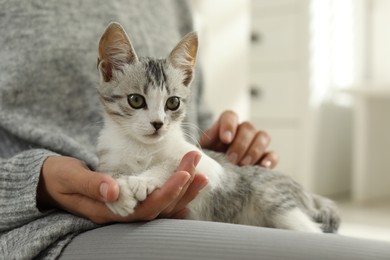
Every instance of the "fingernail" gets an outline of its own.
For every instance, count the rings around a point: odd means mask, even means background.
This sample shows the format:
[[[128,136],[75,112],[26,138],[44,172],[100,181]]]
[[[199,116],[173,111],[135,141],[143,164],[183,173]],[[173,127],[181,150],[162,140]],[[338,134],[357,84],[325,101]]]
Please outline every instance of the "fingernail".
[[[231,143],[233,138],[232,132],[228,131],[225,131],[223,134],[223,138],[227,143]]]
[[[186,208],[185,208],[181,210],[177,213],[173,215],[173,218],[178,219],[182,219],[186,218],[187,215],[189,210]]]
[[[105,200],[107,200],[108,194],[108,184],[106,183],[102,183],[99,188],[100,194],[103,198]]]
[[[270,141],[269,137],[262,135],[261,138],[261,142],[264,147],[267,147],[270,142]]]
[[[193,164],[194,168],[197,166],[202,156],[199,152],[195,157],[194,160]]]
[[[184,174],[182,174],[181,185],[179,186],[184,186],[189,180],[191,177],[191,176],[188,172],[184,172]]]
[[[260,164],[264,167],[267,168],[271,168],[272,162],[269,160],[265,160]]]
[[[245,157],[244,158],[241,163],[243,165],[249,165],[251,163],[252,159],[252,157],[248,155]]]
[[[206,179],[204,179],[200,181],[196,184],[196,189],[197,187],[198,191],[200,191],[207,186],[208,182],[208,181],[207,177]]]
[[[236,164],[237,162],[238,155],[235,153],[230,153],[228,156],[228,160],[233,163]]]

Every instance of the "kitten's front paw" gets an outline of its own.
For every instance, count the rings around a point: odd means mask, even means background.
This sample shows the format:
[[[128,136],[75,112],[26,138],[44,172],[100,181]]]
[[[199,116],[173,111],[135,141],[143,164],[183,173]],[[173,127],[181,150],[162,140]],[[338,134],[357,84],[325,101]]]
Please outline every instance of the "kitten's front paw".
[[[117,180],[119,187],[120,192],[117,201],[109,203],[106,203],[106,205],[113,213],[121,216],[124,217],[134,213],[134,209],[136,206],[138,202],[134,197],[134,195],[128,187],[128,183],[126,179],[126,178],[122,177],[118,179]]]
[[[112,203],[106,203],[107,207],[114,213],[124,217],[132,214],[139,201],[142,201],[160,185],[159,181],[155,178],[134,176],[123,176],[117,180],[120,190],[120,192],[118,200]]]
[[[154,191],[157,187],[161,186],[160,181],[156,178],[149,177],[133,176],[128,176],[127,179],[128,185],[128,189],[131,190],[132,194],[134,194],[134,196],[138,201],[142,201],[146,199],[147,195],[148,195]]]

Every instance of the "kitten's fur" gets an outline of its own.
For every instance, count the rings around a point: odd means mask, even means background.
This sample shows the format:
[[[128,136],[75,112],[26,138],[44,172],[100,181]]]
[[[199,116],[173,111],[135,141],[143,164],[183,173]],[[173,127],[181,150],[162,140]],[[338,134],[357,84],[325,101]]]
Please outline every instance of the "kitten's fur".
[[[302,187],[287,176],[255,166],[239,167],[228,162],[223,154],[203,151],[186,141],[181,126],[181,122],[185,115],[186,107],[190,94],[190,84],[193,78],[198,44],[196,33],[190,33],[183,38],[166,59],[138,58],[124,29],[118,23],[111,23],[100,40],[98,66],[100,73],[100,83],[99,92],[104,110],[105,125],[99,138],[98,149],[100,160],[99,170],[113,175],[118,181],[120,188],[119,201],[106,204],[114,213],[124,216],[131,214],[139,201],[143,201],[155,188],[160,187],[175,170],[185,153],[196,150],[203,155],[195,171],[208,175],[209,182],[205,189],[188,206],[190,210],[189,219],[205,220],[246,224],[311,232],[336,232],[339,225],[339,218],[331,201],[303,191]],[[179,97],[181,103],[177,110],[168,109],[167,99],[171,97]],[[129,104],[135,105],[143,105],[136,109]],[[142,96],[130,96],[136,94]]]

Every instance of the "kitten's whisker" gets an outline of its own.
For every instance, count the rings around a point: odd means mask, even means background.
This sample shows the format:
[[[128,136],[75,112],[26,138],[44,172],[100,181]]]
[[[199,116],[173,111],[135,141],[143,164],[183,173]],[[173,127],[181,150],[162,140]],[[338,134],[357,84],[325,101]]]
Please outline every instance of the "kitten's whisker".
[[[83,127],[83,130],[87,132],[96,130],[99,131],[100,131],[104,124],[103,120],[98,120],[100,121],[90,122],[89,124],[85,124]]]
[[[195,144],[199,147],[201,147],[199,143],[199,140],[197,139],[189,133],[185,132],[191,129],[195,130],[194,132],[200,133],[200,136],[205,135],[208,137],[209,137],[205,131],[204,131],[199,127],[195,124],[187,122],[182,122],[182,126],[184,126],[183,131],[186,137],[187,137],[191,140],[192,140],[194,144]]]
[[[190,142],[194,144],[198,147],[200,147],[199,140],[190,133],[186,131],[189,131],[189,129],[187,129],[183,128],[183,133],[187,140],[192,141]],[[187,125],[190,126],[192,125]]]
[[[185,133],[184,132],[184,136],[185,136],[187,140],[191,141],[191,143],[192,143],[198,147],[200,147],[200,145],[197,139],[192,136],[192,135]]]
[[[195,124],[186,122],[182,122],[182,125],[187,127],[190,128],[194,129],[198,132],[202,134],[200,135],[207,135],[205,131],[200,128],[200,127]]]

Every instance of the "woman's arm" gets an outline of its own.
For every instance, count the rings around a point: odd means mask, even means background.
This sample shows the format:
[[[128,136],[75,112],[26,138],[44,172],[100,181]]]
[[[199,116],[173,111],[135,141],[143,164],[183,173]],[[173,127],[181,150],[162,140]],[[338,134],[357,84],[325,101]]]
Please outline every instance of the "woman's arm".
[[[0,158],[0,233],[22,225],[35,219],[45,214],[37,208],[37,190],[41,169],[44,162],[48,157],[56,154],[47,150],[41,149],[35,149],[22,152],[8,159]]]

